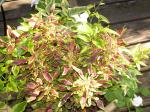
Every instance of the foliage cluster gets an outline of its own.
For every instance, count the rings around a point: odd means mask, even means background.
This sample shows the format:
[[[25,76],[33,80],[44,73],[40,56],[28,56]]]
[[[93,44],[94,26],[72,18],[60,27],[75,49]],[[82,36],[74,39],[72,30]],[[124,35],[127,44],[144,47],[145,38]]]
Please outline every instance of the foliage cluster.
[[[108,27],[103,27],[101,23],[104,22],[108,22],[108,20],[97,12],[90,12],[89,8],[93,8],[93,6],[83,7],[78,7],[70,8],[66,0],[41,0],[37,6],[38,13],[33,15],[28,19],[24,19],[19,29],[14,30],[9,27],[8,30],[8,36],[0,38],[0,83],[1,105],[13,99],[18,101],[14,103],[21,102],[14,106],[12,110],[15,112],[23,112],[27,105],[31,106],[34,110],[45,111],[67,112],[84,110],[87,108],[95,107],[104,110],[104,106],[110,102],[115,101],[118,107],[130,106],[135,94],[139,91],[137,85],[138,81],[137,76],[142,74],[139,71],[141,65],[145,66],[143,60],[148,59],[149,48],[142,48],[138,46],[130,50],[125,47],[125,42],[121,39],[119,34]],[[71,17],[75,14],[80,14],[86,11],[90,15],[88,19],[97,18],[98,22],[94,23],[87,22],[81,23],[77,22]],[[7,97],[1,97],[2,95]]]

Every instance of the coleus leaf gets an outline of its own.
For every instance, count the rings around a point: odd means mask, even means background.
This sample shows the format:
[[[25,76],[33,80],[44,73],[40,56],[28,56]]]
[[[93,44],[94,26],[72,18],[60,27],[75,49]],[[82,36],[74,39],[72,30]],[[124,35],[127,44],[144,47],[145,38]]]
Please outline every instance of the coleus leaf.
[[[68,81],[70,80],[62,79],[60,82],[67,86],[72,85],[72,82]]]
[[[72,66],[72,67],[79,75],[83,80],[84,78],[84,76],[82,70],[73,65]]]
[[[70,69],[69,67],[64,67],[64,69],[62,75],[62,76],[67,75],[67,74]]]
[[[66,88],[62,85],[57,85],[58,89],[61,91],[66,91],[68,89]]]
[[[15,48],[15,46],[11,45],[10,44],[7,48],[8,55],[9,54],[11,54]]]
[[[57,97],[58,97],[58,93],[55,89],[51,89],[51,94]]]
[[[13,72],[14,76],[17,76],[19,74],[19,70],[20,70],[19,66],[13,66],[12,69],[12,74]]]
[[[58,78],[59,74],[57,71],[53,74],[53,79],[54,79]]]
[[[87,95],[86,97],[86,92],[84,92],[82,98],[81,96],[80,104],[82,109],[84,109],[86,105],[86,103],[87,97],[86,99]]]
[[[34,62],[35,60],[35,55],[34,54],[29,58],[28,63],[30,64]]]
[[[25,109],[27,105],[27,102],[25,100],[24,102],[18,103],[15,105],[13,107],[11,112],[23,112]]]
[[[61,105],[64,105],[67,101],[72,95],[72,93],[68,93],[64,95],[61,101]]]
[[[43,74],[44,79],[48,81],[51,81],[52,79],[52,78],[48,71],[44,71]]]
[[[30,97],[26,97],[27,102],[31,102],[35,100],[36,100],[36,96],[32,96]]]
[[[27,89],[31,89],[31,90],[36,88],[38,85],[37,84],[33,82],[29,82],[26,86]]]
[[[24,64],[28,62],[27,61],[26,59],[17,59],[19,60],[15,60],[13,63],[13,64],[18,65]]]
[[[21,46],[21,50],[22,49],[26,51],[28,51],[28,47],[24,46]]]
[[[98,108],[102,109],[103,110],[104,109],[104,105],[102,100],[98,100],[94,101],[96,102]]]

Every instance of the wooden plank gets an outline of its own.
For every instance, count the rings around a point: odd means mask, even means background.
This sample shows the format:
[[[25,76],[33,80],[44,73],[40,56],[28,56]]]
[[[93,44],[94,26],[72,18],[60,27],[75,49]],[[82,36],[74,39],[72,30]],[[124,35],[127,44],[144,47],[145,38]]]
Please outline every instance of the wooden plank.
[[[134,3],[138,0],[103,0],[103,3],[105,3],[105,5],[110,5],[115,4],[120,5],[120,3],[126,3],[126,2],[130,3]],[[100,4],[98,3],[102,0],[84,0],[84,2],[81,0],[77,0],[77,4],[81,6],[85,6],[86,5],[95,3],[93,4]]]
[[[147,20],[137,21],[132,22],[121,24],[119,24],[111,26],[112,29],[114,29],[118,30],[123,28],[124,27],[127,29],[124,35],[123,36],[123,37],[127,43],[133,45],[131,44],[141,43],[139,42],[143,43],[147,43],[148,42],[149,44],[150,40],[150,19],[145,19]],[[147,45],[148,47],[148,44]]]
[[[3,5],[5,12],[6,18],[7,20],[14,19],[26,16],[28,14],[32,11],[33,11],[33,10],[30,5],[30,2],[32,1],[28,0],[14,0],[16,1],[7,2],[6,1]],[[2,20],[2,16],[0,12],[0,22]]]
[[[150,4],[149,0],[136,0],[138,1],[134,4],[130,4],[126,3],[122,4],[119,6],[118,6],[115,4],[103,7],[101,8],[100,6],[99,12],[105,16],[109,19],[111,23],[116,23],[121,21],[125,21],[133,19],[141,18],[150,16],[150,13],[149,8]]]

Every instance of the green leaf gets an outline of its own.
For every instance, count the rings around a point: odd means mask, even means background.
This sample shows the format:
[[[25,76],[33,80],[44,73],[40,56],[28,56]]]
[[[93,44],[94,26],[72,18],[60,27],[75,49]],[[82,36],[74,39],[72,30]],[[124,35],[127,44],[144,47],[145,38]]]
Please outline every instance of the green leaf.
[[[146,87],[141,87],[139,90],[140,93],[144,96],[150,96],[150,89]]]
[[[82,35],[80,35],[76,37],[86,42],[90,42],[90,38],[89,37],[85,35],[86,36]]]
[[[5,105],[5,103],[0,101],[0,109],[4,107]]]
[[[2,90],[4,86],[4,83],[1,79],[0,81],[0,90]]]
[[[9,92],[11,91],[18,92],[18,88],[16,82],[15,83],[12,79],[7,85],[6,87],[6,91]]]
[[[81,7],[77,7],[71,8],[69,10],[69,15],[72,16],[73,15],[82,13],[86,11],[87,9],[87,7],[85,6]]]
[[[136,112],[143,112],[143,109],[139,107],[137,109],[136,107]]]
[[[105,32],[119,36],[120,36],[118,33],[113,30],[106,27],[106,28],[103,29],[103,32]]]
[[[17,76],[19,73],[19,68],[20,70],[19,66],[13,66],[12,69],[12,74],[13,72],[14,76]]]
[[[103,48],[105,44],[105,43],[102,39],[98,39],[96,40],[92,40],[92,43],[98,48]]]
[[[13,112],[24,112],[25,109],[27,105],[27,102],[25,101],[20,103],[19,103],[13,106],[12,111]]]

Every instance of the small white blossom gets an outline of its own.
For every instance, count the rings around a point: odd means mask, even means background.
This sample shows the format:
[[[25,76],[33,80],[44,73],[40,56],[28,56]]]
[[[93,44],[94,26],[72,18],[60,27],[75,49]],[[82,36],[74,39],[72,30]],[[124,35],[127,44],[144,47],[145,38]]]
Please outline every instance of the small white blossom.
[[[17,30],[26,31],[30,30],[29,29],[29,28],[22,26],[17,26]]]
[[[139,96],[135,96],[132,101],[133,106],[138,107],[142,105],[143,101],[143,99]]]
[[[77,22],[86,23],[87,23],[87,18],[88,20],[89,14],[86,12],[83,13],[79,15],[77,15],[77,14],[72,16]]]
[[[32,0],[31,3],[31,7],[33,7],[33,6],[38,4],[40,0]]]

